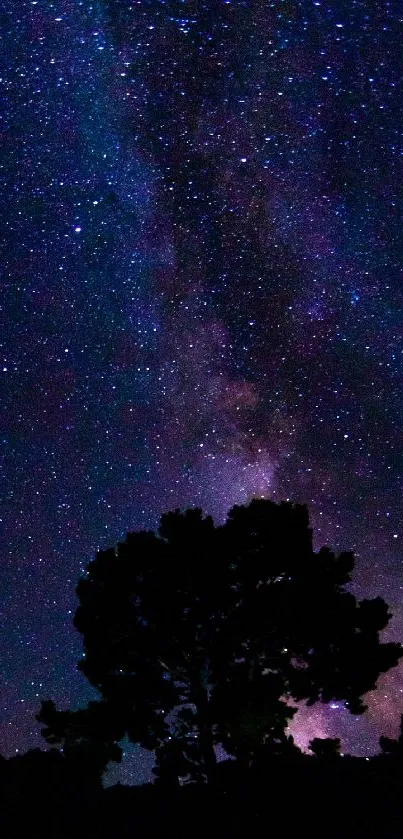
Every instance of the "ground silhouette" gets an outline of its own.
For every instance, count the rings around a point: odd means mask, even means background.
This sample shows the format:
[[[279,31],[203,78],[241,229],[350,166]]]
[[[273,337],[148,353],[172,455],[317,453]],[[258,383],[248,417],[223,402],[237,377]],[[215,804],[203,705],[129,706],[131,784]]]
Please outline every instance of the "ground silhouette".
[[[306,755],[267,755],[262,763],[247,770],[236,761],[227,761],[217,765],[214,784],[191,783],[173,789],[153,783],[137,787],[115,786],[104,790],[94,775],[76,774],[68,759],[54,750],[47,752],[35,751],[0,763],[1,800],[0,821],[1,835],[10,839],[26,836],[44,839],[111,839],[155,839],[159,838],[202,839],[211,832],[225,839],[248,836],[297,836],[307,833],[311,837],[318,837],[399,839],[403,834],[403,788],[402,767],[388,755],[368,759],[345,757],[318,757]]]

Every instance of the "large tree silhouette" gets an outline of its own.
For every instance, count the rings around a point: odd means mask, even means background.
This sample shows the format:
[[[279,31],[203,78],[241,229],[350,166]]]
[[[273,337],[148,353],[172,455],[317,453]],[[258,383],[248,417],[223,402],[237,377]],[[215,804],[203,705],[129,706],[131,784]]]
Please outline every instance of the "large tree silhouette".
[[[295,710],[288,704],[293,700],[321,701],[344,700],[353,714],[365,710],[362,695],[375,687],[378,675],[396,664],[402,653],[399,644],[380,644],[379,633],[390,620],[386,603],[380,598],[358,602],[346,589],[355,562],[352,552],[336,556],[328,547],[314,553],[307,509],[301,505],[254,500],[247,506],[233,507],[224,526],[217,526],[199,510],[177,511],[163,515],[158,532],[132,532],[117,548],[99,552],[77,585],[79,603],[74,622],[84,640],[84,656],[78,665],[103,699],[84,711],[62,713],[44,702],[39,718],[47,725],[44,733],[48,741],[73,744],[76,730],[79,742],[105,739],[107,754],[115,758],[111,746],[126,734],[132,741],[157,750],[159,778],[175,783],[180,775],[209,780],[213,777],[216,759],[214,746],[220,743],[237,758],[251,763],[264,749],[274,752],[292,750],[293,744],[284,731]]]

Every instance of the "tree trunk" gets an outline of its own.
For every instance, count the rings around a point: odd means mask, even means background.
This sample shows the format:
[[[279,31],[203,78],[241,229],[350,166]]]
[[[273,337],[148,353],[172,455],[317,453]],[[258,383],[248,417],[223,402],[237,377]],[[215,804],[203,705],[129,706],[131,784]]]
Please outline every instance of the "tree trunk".
[[[216,757],[211,729],[211,725],[200,722],[200,734],[199,739],[204,766],[203,767],[207,779],[207,783],[212,783],[215,779],[217,761]]]
[[[214,741],[211,722],[209,718],[209,703],[208,690],[200,686],[195,697],[196,713],[196,720],[198,727],[198,737],[202,762],[202,769],[206,775],[207,783],[212,783],[215,779],[217,759],[214,748]]]

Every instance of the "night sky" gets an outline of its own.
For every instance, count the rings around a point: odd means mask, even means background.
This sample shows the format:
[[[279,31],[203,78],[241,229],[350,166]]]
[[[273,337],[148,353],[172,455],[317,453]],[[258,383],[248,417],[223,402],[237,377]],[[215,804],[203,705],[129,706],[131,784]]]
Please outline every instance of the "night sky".
[[[402,510],[403,464],[402,88],[403,68],[402,4],[397,0],[249,0],[137,0],[59,0],[4,0],[0,14],[1,152],[1,497],[1,751],[9,755],[43,743],[34,716],[43,697],[74,708],[94,695],[75,668],[82,642],[72,626],[77,578],[98,547],[113,546],[128,530],[155,525],[164,510],[197,504],[221,521],[230,506],[256,495],[307,502],[317,543],[357,550],[354,594],[385,597],[395,615],[387,637],[403,640]],[[341,705],[303,710],[292,726],[301,745],[314,736],[342,735],[344,750],[367,755],[375,751],[380,733],[395,735],[403,708],[403,672],[400,667],[381,679],[379,691],[369,696],[369,713],[358,721]],[[122,774],[126,780],[142,778],[149,762],[143,756]]]

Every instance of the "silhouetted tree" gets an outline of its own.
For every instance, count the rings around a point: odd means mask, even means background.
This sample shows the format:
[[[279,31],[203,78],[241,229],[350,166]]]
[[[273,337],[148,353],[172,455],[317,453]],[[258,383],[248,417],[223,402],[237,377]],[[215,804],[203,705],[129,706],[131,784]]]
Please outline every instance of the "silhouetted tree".
[[[339,738],[313,738],[309,744],[309,748],[314,755],[319,758],[325,759],[339,757],[340,755],[341,742]]]
[[[63,745],[63,753],[66,760],[69,764],[73,765],[76,773],[84,776],[88,779],[93,778],[99,779],[110,761],[121,762],[122,750],[117,741],[124,737],[124,727],[119,728],[116,717],[118,709],[114,709],[112,705],[105,702],[90,702],[86,708],[75,711],[63,710],[57,710],[53,701],[49,700],[41,702],[41,710],[35,718],[46,726],[40,731],[50,745]]]
[[[116,548],[99,552],[76,588],[80,603],[75,616],[75,626],[83,636],[85,653],[79,667],[104,700],[86,709],[79,718],[66,717],[66,736],[60,711],[41,712],[49,741],[58,727],[57,740],[66,744],[79,719],[91,739],[103,713],[108,727],[107,743],[117,742],[125,732],[131,741],[157,750],[161,780],[168,766],[177,776],[185,770],[191,777],[212,779],[215,771],[215,745],[222,742],[231,754],[250,762],[263,746],[275,752],[295,747],[283,732],[294,711],[288,704],[290,700],[324,701],[343,699],[354,714],[363,712],[362,694],[375,687],[379,673],[395,665],[402,654],[400,644],[380,644],[379,633],[389,622],[387,606],[381,598],[359,602],[345,588],[354,566],[353,553],[334,554],[328,547],[314,553],[306,506],[255,499],[247,506],[233,507],[225,524],[218,527],[198,509],[164,514],[158,532],[133,532]]]
[[[383,735],[381,736],[379,741],[380,745],[383,755],[398,757],[403,760],[403,714],[401,717],[400,729],[400,733],[398,739],[396,740]]]

